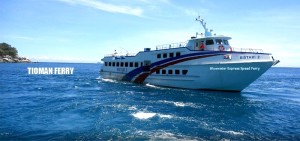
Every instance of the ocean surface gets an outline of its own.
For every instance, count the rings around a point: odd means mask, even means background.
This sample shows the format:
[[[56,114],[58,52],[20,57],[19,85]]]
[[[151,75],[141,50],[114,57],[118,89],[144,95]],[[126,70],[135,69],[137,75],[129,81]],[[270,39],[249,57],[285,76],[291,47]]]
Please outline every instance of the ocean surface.
[[[29,64],[0,64],[0,140],[228,140],[300,140],[300,68],[272,68],[240,93],[165,88],[147,84],[143,85],[104,79],[99,76],[100,64],[45,63],[44,63],[33,63]],[[27,67],[74,67],[74,75],[29,75]]]

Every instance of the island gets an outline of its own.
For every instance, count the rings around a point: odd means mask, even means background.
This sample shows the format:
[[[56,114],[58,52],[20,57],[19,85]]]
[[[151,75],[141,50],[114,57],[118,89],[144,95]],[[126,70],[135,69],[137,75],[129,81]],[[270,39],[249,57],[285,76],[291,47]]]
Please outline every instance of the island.
[[[20,57],[18,54],[18,52],[16,48],[6,43],[0,43],[0,63],[31,63],[31,60],[27,59],[29,58],[24,57]]]

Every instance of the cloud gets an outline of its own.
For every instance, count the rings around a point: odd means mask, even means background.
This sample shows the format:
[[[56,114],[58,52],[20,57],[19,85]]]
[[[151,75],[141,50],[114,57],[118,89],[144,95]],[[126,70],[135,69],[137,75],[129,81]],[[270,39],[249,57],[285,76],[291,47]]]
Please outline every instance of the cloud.
[[[58,62],[75,63],[96,63],[99,59],[100,58],[84,57],[72,57],[64,56],[66,57],[56,56],[30,56],[28,57],[31,61],[36,62]]]
[[[18,36],[12,35],[14,36],[8,36],[11,38],[15,39],[28,40],[32,41],[35,40],[41,40],[39,39],[34,37],[24,36]]]
[[[92,0],[58,0],[71,4],[76,4],[85,6],[93,8],[104,11],[114,13],[119,13],[131,15],[137,16],[141,17],[143,13],[143,11],[140,7],[136,8],[128,6],[112,5],[114,4],[105,3],[100,1]]]

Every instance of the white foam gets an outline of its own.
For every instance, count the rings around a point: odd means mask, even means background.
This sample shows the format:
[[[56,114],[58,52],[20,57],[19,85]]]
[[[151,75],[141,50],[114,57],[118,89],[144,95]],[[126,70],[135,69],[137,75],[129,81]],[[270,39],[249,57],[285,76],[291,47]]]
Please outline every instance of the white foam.
[[[228,131],[221,130],[216,128],[214,128],[214,130],[224,133],[235,135],[245,135],[243,133],[230,130]]]
[[[157,115],[161,118],[173,118],[173,116],[171,115],[159,114]]]
[[[174,105],[177,106],[182,107],[187,106],[182,102],[174,102]]]
[[[148,83],[144,85],[148,86],[146,87],[158,88],[160,87],[153,85],[152,85]]]
[[[168,89],[170,88],[161,87],[147,83],[146,85],[145,83],[145,86],[158,89],[165,90],[163,89]]]
[[[127,109],[129,110],[136,110],[138,109],[134,106],[132,106]]]
[[[102,78],[102,81],[107,82],[117,82],[114,80],[110,79],[106,79]]]
[[[150,113],[142,112],[139,112],[132,114],[135,118],[142,119],[148,119],[153,117],[157,114],[155,113]]]
[[[190,137],[179,134],[173,133],[166,131],[157,131],[155,132],[150,134],[150,138],[151,136],[150,140],[170,140],[174,141],[172,140],[177,141],[196,141],[196,139],[193,139]]]
[[[201,106],[199,106],[193,103],[189,102],[183,103],[185,102],[180,102],[168,101],[164,100],[160,100],[157,102],[167,103],[168,104],[172,104],[178,107],[187,107],[185,106],[195,108],[201,108]]]

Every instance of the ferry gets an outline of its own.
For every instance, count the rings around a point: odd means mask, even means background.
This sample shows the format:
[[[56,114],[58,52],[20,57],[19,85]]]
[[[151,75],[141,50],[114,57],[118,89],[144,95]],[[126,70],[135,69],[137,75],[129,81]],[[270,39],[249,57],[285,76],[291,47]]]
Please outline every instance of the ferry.
[[[204,21],[199,15],[196,19],[204,29],[204,33],[198,34],[198,33],[185,42],[157,45],[155,49],[147,48],[135,54],[118,54],[115,50],[115,53],[106,56],[102,59],[103,65],[100,71],[100,74],[103,79],[111,79],[121,81],[125,81],[144,84],[149,84],[157,86],[191,89],[211,90],[230,91],[241,91],[247,87],[269,69],[273,66],[280,62],[279,60],[275,60],[271,53],[264,53],[262,49],[240,48],[234,48],[229,43],[231,37],[227,36],[212,34],[212,30],[208,30]]]

